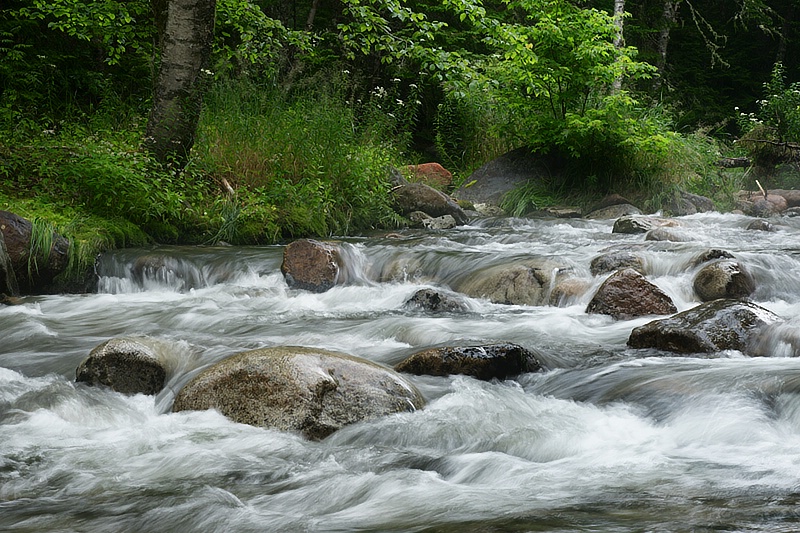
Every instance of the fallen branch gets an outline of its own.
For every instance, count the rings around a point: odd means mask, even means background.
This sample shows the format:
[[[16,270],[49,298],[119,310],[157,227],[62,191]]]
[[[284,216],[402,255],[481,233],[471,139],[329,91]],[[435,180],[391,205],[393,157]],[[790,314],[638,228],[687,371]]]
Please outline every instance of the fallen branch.
[[[716,165],[723,168],[744,168],[752,166],[752,161],[747,157],[737,157],[735,158],[724,158],[717,161]]]

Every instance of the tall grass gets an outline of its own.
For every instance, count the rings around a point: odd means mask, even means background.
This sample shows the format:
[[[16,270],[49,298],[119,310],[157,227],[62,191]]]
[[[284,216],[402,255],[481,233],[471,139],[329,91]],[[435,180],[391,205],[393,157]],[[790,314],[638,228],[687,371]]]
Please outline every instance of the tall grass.
[[[198,165],[224,188],[230,185],[234,192],[216,206],[215,214],[226,234],[241,242],[255,242],[266,239],[307,235],[347,234],[390,223],[395,219],[388,202],[387,168],[398,157],[396,144],[383,127],[376,133],[374,121],[365,120],[364,108],[348,100],[346,91],[334,83],[321,83],[319,87],[291,97],[272,87],[264,87],[242,80],[219,83],[207,96],[195,151]]]

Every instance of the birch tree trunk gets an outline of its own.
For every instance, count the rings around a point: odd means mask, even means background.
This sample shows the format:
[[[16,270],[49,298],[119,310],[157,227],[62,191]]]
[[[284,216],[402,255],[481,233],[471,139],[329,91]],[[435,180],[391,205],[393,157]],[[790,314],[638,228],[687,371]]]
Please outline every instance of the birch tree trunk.
[[[160,163],[171,164],[181,167],[185,165],[194,142],[202,103],[205,71],[208,67],[212,48],[216,0],[153,0],[154,9],[162,9],[162,13],[156,13],[156,20],[163,20],[163,31],[159,38],[160,61],[154,89],[153,101],[146,130],[145,146]],[[167,10],[164,18],[164,6]]]

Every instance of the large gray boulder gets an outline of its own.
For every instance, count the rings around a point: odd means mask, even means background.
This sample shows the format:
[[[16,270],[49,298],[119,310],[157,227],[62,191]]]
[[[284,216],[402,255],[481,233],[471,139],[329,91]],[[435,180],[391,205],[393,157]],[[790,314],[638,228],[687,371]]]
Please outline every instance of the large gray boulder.
[[[663,319],[659,319],[634,329],[629,337],[628,345],[633,348],[651,348],[680,353],[710,353],[726,350],[738,350],[746,353],[751,344],[765,326],[779,322],[780,318],[770,311],[751,302],[722,299],[702,304],[694,308]]]
[[[511,151],[485,164],[467,178],[464,185],[453,192],[453,197],[462,200],[466,200],[478,204],[487,204],[499,206],[507,193],[528,183],[549,179],[554,170],[545,160],[542,156],[534,154],[527,148],[522,147]]]
[[[641,316],[652,315],[668,315],[678,311],[670,297],[659,288],[648,280],[639,272],[631,268],[627,268],[614,273],[600,286],[587,307],[586,312],[590,314],[603,314],[611,316],[616,319],[629,319]]]
[[[592,275],[596,276],[616,271],[625,268],[631,268],[643,274],[645,273],[645,263],[642,256],[633,252],[625,250],[620,250],[605,253],[592,259],[590,266],[590,271]]]
[[[710,301],[722,298],[746,298],[754,292],[756,287],[754,279],[748,270],[738,261],[734,259],[721,259],[709,263],[702,267],[695,277],[693,283],[694,291],[702,301]]]
[[[76,371],[76,381],[96,386],[106,386],[118,392],[129,394],[137,393],[155,395],[163,389],[167,375],[167,356],[169,345],[156,339],[145,337],[125,337],[111,339],[94,348],[85,360],[81,362]]]
[[[534,372],[540,370],[541,366],[535,353],[519,345],[507,343],[479,346],[453,347],[434,348],[415,353],[394,367],[396,371],[420,375],[445,376],[455,374],[469,375],[482,380],[501,379],[527,372]]]
[[[345,271],[340,251],[335,245],[310,239],[302,239],[293,242],[285,247],[281,267],[281,271],[288,286],[293,289],[301,289],[319,293],[325,292],[337,284],[342,283]]]
[[[392,370],[367,360],[344,354],[320,349],[300,347],[272,347],[243,352],[216,363],[193,378],[176,396],[172,411],[216,409],[234,422],[287,431],[296,431],[311,439],[321,439],[347,425],[395,413],[413,411],[423,407],[424,401],[418,390],[404,378]]]
[[[454,286],[455,290],[474,298],[485,298],[494,303],[513,305],[528,305],[533,306],[544,305],[548,304],[550,288],[554,286],[556,282],[565,277],[569,270],[565,265],[548,258],[531,258],[483,268],[471,273]]]

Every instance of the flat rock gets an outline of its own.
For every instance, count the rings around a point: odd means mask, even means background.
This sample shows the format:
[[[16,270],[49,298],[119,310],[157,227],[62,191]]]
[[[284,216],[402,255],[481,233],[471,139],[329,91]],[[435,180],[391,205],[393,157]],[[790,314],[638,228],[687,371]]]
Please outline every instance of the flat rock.
[[[395,366],[395,371],[421,375],[445,376],[455,374],[469,375],[482,380],[500,379],[526,372],[533,372],[542,369],[537,357],[531,350],[515,344],[504,343],[480,346],[452,347],[433,348],[416,353]]]

